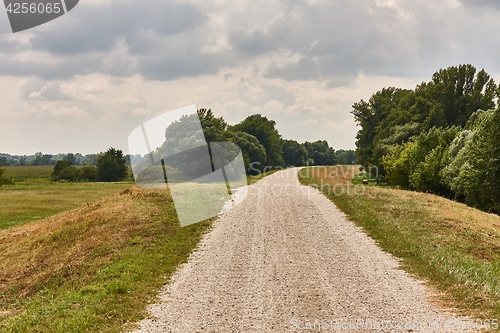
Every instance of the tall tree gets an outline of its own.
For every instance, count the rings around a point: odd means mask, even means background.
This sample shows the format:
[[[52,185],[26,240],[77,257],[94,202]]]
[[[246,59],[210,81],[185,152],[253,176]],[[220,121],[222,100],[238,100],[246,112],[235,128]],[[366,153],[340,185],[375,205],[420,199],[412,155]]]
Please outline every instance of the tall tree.
[[[441,106],[449,126],[456,125],[464,127],[471,114],[480,109],[486,110],[492,108],[496,105],[494,99],[497,91],[497,87],[494,81],[483,69],[476,73],[476,68],[469,64],[454,67],[450,67],[440,70],[433,75],[432,80],[428,87],[431,89],[431,95]]]
[[[335,150],[330,146],[326,140],[319,140],[314,142],[310,142],[306,141],[303,145],[308,152],[309,159],[312,159],[314,165],[336,165],[336,157]]]
[[[265,167],[266,159],[267,158],[266,151],[264,147],[255,136],[244,132],[235,132],[231,133],[232,141],[239,146],[242,152],[243,157],[247,174],[255,174],[263,171]]]
[[[248,117],[240,123],[234,126],[234,130],[244,132],[252,135],[256,137],[266,150],[266,163],[270,166],[282,166],[284,163],[282,153],[282,146],[281,137],[276,127],[276,122],[268,119],[260,114],[256,114]]]
[[[286,166],[303,166],[307,164],[308,158],[308,152],[306,148],[295,140],[283,140],[282,146],[283,148],[283,156]]]
[[[125,179],[127,175],[127,167],[125,163],[126,162],[122,151],[111,147],[105,152],[99,154],[97,165],[98,175],[99,181],[105,182],[109,182],[120,181]]]

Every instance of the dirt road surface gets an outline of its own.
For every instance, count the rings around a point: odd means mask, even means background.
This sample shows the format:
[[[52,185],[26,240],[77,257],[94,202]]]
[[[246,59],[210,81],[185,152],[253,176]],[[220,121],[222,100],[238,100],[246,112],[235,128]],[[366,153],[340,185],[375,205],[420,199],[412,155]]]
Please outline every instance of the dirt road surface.
[[[341,331],[392,332],[446,332],[454,330],[443,328],[451,316],[428,301],[429,292],[421,283],[397,268],[397,260],[379,249],[374,242],[355,226],[324,196],[314,189],[298,184],[297,168],[275,173],[252,185],[246,199],[233,209],[221,215],[215,223],[212,231],[204,237],[198,250],[192,254],[188,263],[175,273],[172,283],[160,292],[160,303],[149,306],[150,317],[140,322],[138,332],[337,332]]]

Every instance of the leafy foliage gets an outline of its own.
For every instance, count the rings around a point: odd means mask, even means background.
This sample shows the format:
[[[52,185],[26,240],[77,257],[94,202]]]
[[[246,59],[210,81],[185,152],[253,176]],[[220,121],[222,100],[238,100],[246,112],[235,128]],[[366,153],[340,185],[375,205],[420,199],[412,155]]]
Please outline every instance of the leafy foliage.
[[[232,132],[232,141],[240,147],[242,151],[244,161],[247,174],[254,174],[262,172],[265,167],[266,160],[267,158],[266,151],[264,147],[255,136],[244,132]]]
[[[72,182],[78,182],[82,181],[89,182],[93,182],[98,181],[98,171],[96,167],[91,166],[87,166],[79,168],[74,167],[71,162],[64,160],[59,160],[55,165],[51,177],[51,181],[59,181],[64,180]]]
[[[315,142],[305,142],[304,145],[308,153],[309,158],[312,159],[312,164],[317,165],[336,165],[336,159],[335,150],[329,146],[328,142],[324,140],[322,141],[319,140]]]
[[[500,89],[484,70],[478,71],[471,65],[462,65],[440,70],[434,74],[430,82],[420,84],[413,90],[405,90],[393,88],[385,88],[373,95],[368,102],[362,101],[354,104],[352,113],[361,128],[357,136],[357,152],[361,162],[364,166],[377,165],[392,185],[408,189],[434,193],[464,201],[468,204],[487,211],[500,213],[500,111],[497,107],[495,98],[500,93]]]
[[[98,179],[103,182],[109,182],[120,181],[125,179],[127,175],[127,171],[126,162],[122,151],[114,148],[110,148],[104,153],[99,154],[97,165]]]
[[[282,147],[281,136],[276,128],[276,122],[268,119],[260,114],[256,114],[248,117],[238,124],[234,126],[234,130],[244,132],[255,136],[266,150],[266,162],[268,166],[282,166],[284,163],[282,153]]]
[[[308,152],[306,148],[295,140],[283,140],[282,144],[283,150],[283,155],[284,161],[287,166],[304,166],[308,161]]]

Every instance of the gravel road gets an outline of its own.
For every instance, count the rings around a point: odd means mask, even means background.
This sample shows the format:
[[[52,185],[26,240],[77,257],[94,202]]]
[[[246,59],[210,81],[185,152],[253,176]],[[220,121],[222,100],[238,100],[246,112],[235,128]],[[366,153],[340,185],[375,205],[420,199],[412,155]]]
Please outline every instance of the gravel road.
[[[273,174],[252,185],[245,200],[233,209],[221,215],[187,264],[177,271],[172,282],[160,292],[160,303],[149,306],[150,317],[140,322],[138,332],[319,332],[327,331],[410,332],[447,332],[452,330],[443,328],[446,320],[453,318],[428,301],[429,293],[423,284],[397,268],[397,260],[379,249],[373,240],[356,227],[324,196],[314,189],[298,184],[296,168]]]

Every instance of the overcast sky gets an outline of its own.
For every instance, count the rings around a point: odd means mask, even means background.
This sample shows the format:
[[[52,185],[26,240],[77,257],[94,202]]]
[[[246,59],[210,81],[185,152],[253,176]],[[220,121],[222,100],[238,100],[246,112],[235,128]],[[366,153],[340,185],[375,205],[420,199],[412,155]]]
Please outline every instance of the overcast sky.
[[[352,103],[368,98],[376,91],[389,86],[411,88],[423,81],[429,81],[435,70],[469,62],[479,69],[483,68],[500,83],[500,0],[324,0],[262,1],[258,0],[218,1],[195,0],[174,2],[157,0],[81,0],[78,6],[62,17],[33,29],[12,34],[4,7],[0,11],[0,152],[19,154],[80,152],[86,154],[105,150],[111,146],[127,151],[127,135],[138,125],[161,113],[191,104],[212,109],[217,116],[222,116],[232,125],[252,114],[260,113],[275,121],[283,137],[301,142],[325,139],[336,149],[355,149],[356,126],[350,113]]]

